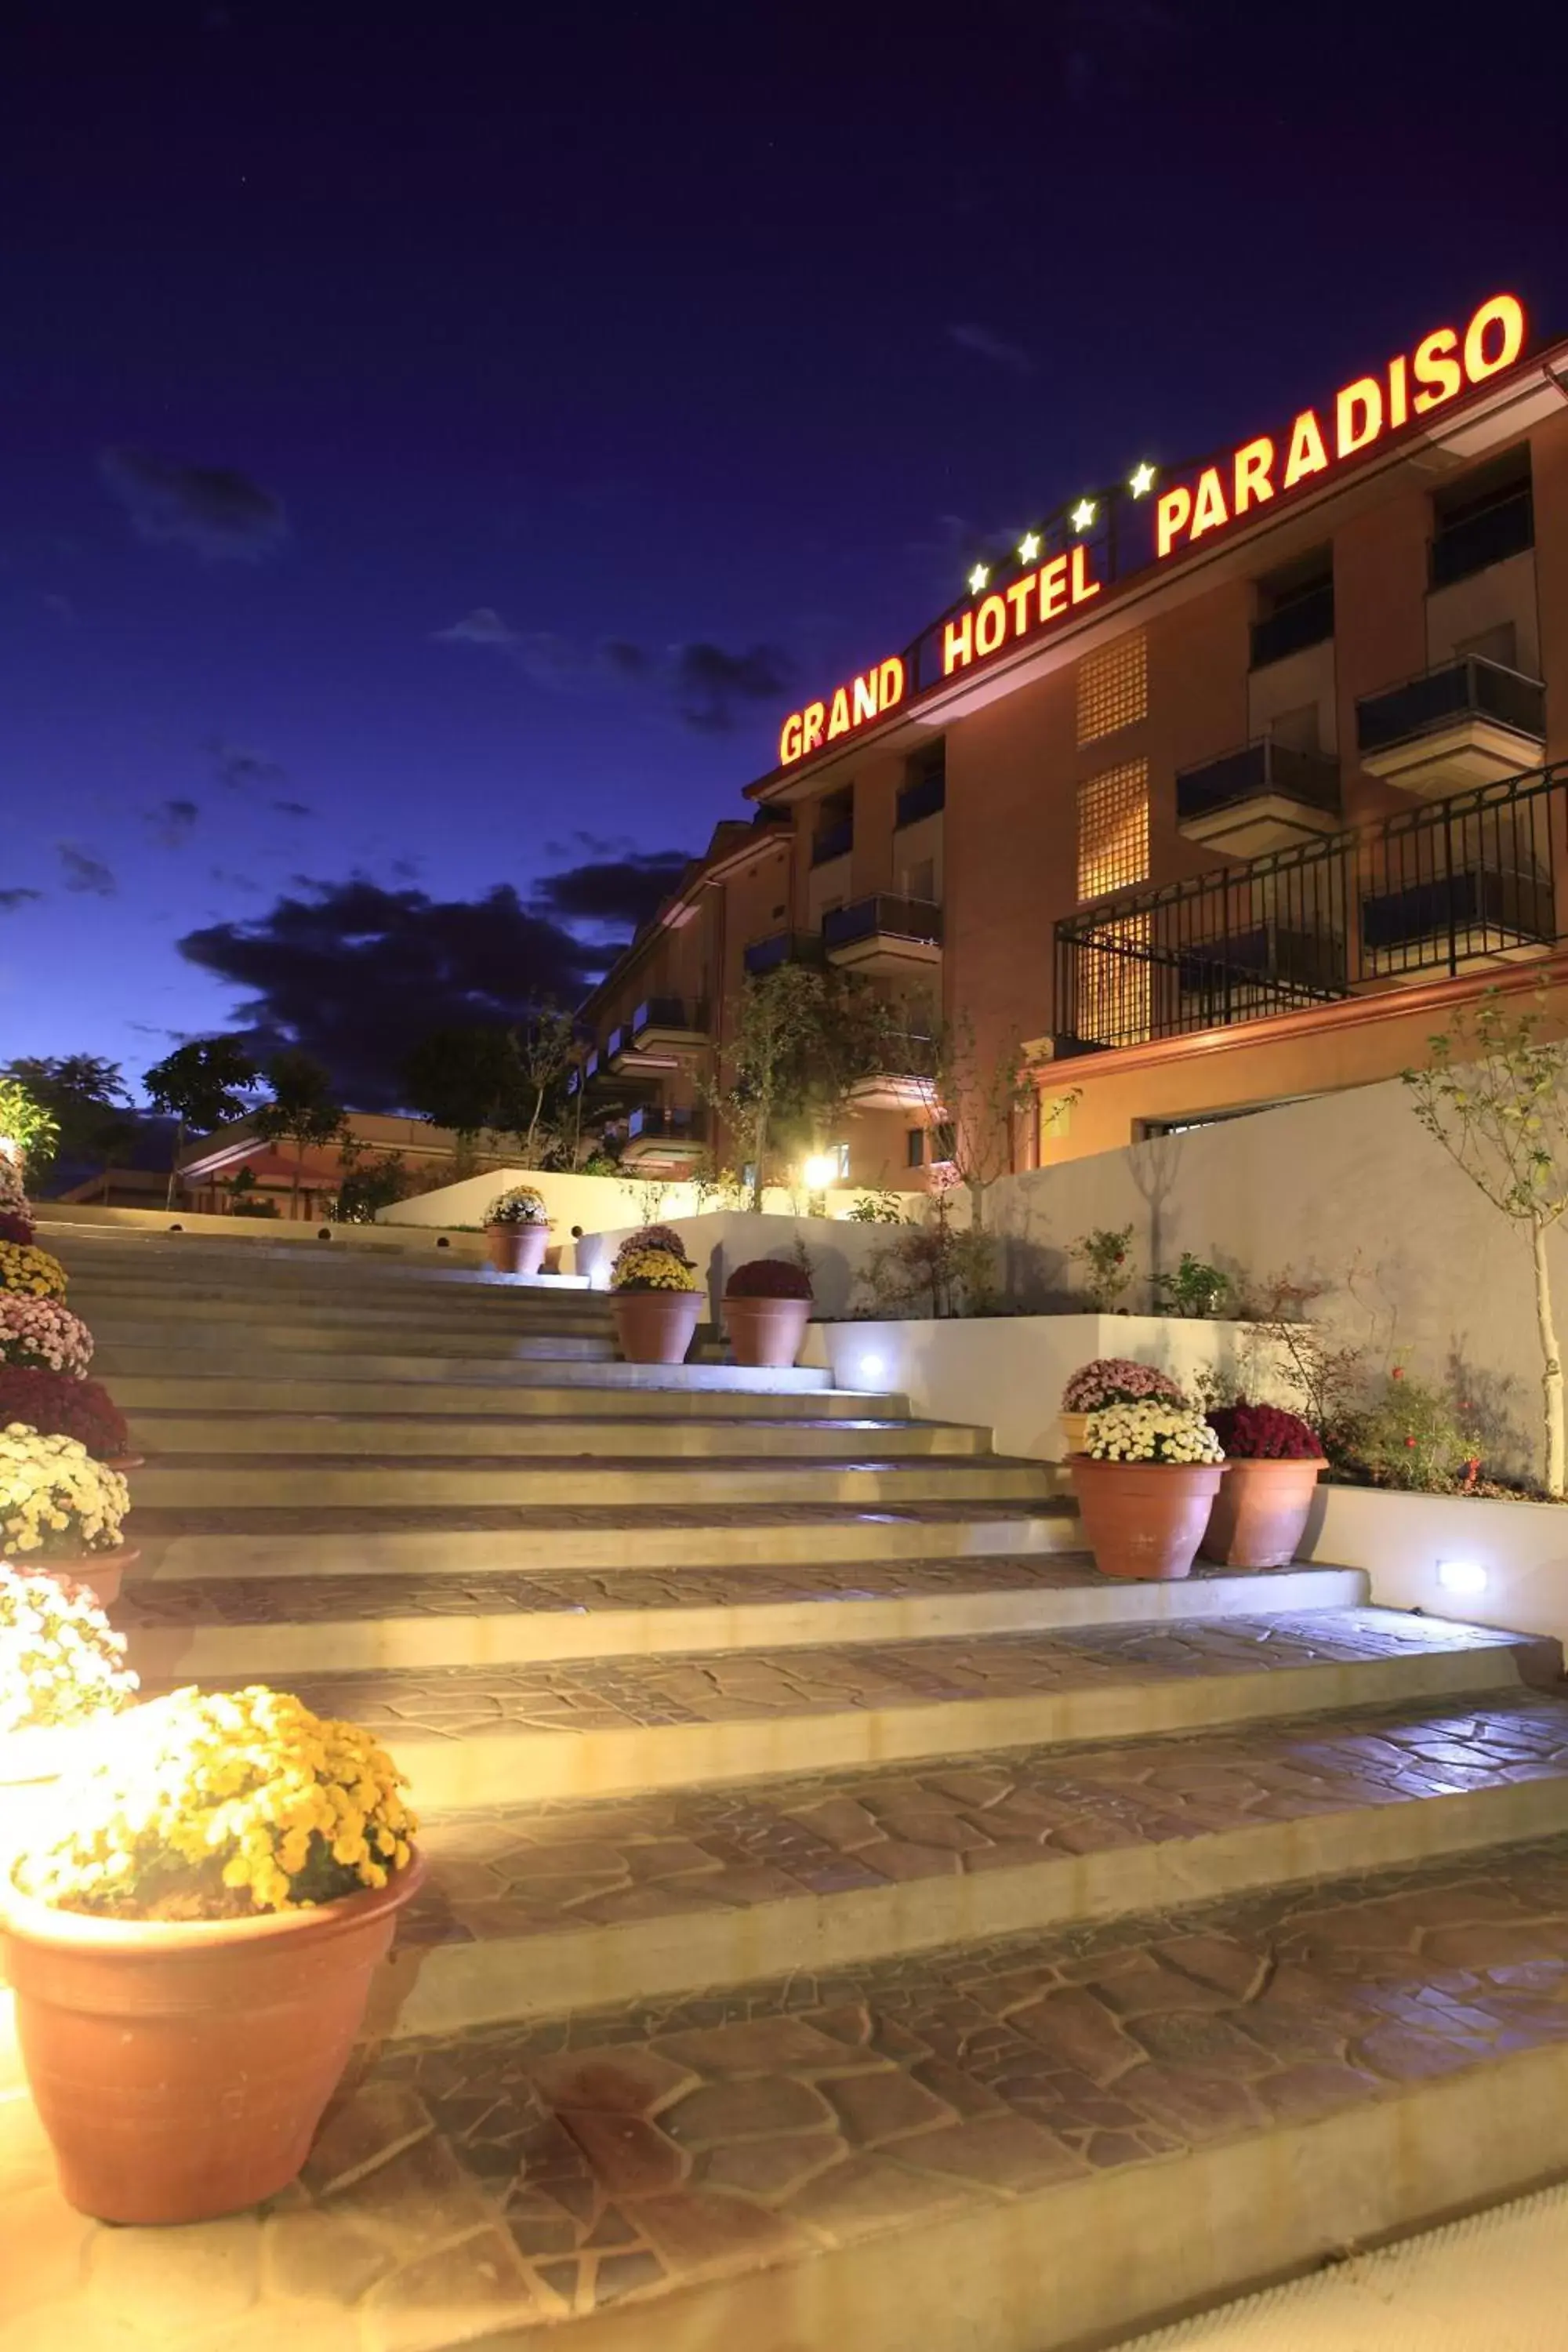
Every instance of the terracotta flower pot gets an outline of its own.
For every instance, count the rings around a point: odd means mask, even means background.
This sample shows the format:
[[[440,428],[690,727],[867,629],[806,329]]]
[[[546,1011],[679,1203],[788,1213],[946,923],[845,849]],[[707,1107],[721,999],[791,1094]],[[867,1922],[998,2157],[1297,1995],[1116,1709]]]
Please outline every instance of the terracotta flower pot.
[[[140,1454],[127,1453],[101,1457],[103,1466],[116,1471],[122,1475],[144,1465],[146,1457]]]
[[[500,1273],[512,1275],[535,1275],[541,1272],[548,1243],[549,1230],[547,1223],[508,1223],[489,1224],[486,1228],[487,1246],[490,1266]]]
[[[3,1895],[5,1967],[16,1994],[17,2035],[34,2101],[54,2147],[63,2194],[76,2209],[103,2221],[130,2224],[192,2223],[237,2210],[279,2192],[298,2174],[361,2026],[374,1973],[392,1944],[398,1909],[421,1884],[425,1865],[416,1853],[389,1885],[313,1908],[230,1920],[171,1924],[98,1918],[36,1903],[9,1884]]]
[[[1142,1580],[1168,1580],[1187,1577],[1226,1471],[1225,1464],[1180,1465],[1101,1461],[1079,1454],[1070,1464],[1087,1543],[1102,1575]]]
[[[1321,1458],[1295,1459],[1233,1457],[1212,1507],[1200,1549],[1205,1559],[1243,1570],[1286,1567],[1295,1559],[1304,1533],[1318,1477],[1328,1464]]]
[[[691,1343],[705,1301],[700,1291],[625,1290],[612,1294],[612,1307],[621,1355],[626,1362],[668,1365],[682,1364]]]
[[[775,1297],[726,1298],[722,1309],[734,1362],[740,1366],[783,1368],[795,1365],[811,1313],[810,1300]]]
[[[1089,1416],[1088,1412],[1068,1412],[1064,1410],[1059,1416],[1063,1444],[1064,1458],[1082,1453],[1087,1446],[1087,1426]]]
[[[120,1596],[124,1574],[135,1566],[141,1558],[140,1547],[122,1544],[113,1549],[66,1558],[59,1557],[41,1558],[35,1554],[16,1556],[11,1564],[26,1573],[67,1577],[90,1590],[101,1606],[107,1608]]]

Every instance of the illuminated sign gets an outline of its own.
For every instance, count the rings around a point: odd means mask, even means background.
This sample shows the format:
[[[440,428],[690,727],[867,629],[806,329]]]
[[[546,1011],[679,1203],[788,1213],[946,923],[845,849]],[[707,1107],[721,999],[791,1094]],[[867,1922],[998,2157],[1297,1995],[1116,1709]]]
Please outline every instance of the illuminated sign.
[[[1204,468],[1194,486],[1178,485],[1163,491],[1156,500],[1155,556],[1162,560],[1219,527],[1373,446],[1380,439],[1512,364],[1523,350],[1526,320],[1519,299],[1503,293],[1480,305],[1464,331],[1441,327],[1424,337],[1413,352],[1394,357],[1383,374],[1363,376],[1341,389],[1324,420],[1311,408],[1297,415],[1281,448],[1269,436],[1259,436],[1236,448],[1223,463]]]
[[[1167,486],[1155,498],[1152,551],[1145,523],[1133,569],[1185,551],[1215,530],[1310,482],[1515,363],[1524,349],[1527,325],[1521,302],[1505,292],[1482,302],[1464,328],[1436,328],[1375,375],[1364,375],[1343,386],[1322,410],[1304,409],[1279,439],[1258,436],[1199,471],[1194,480]],[[984,593],[990,570],[980,563],[970,577],[974,601],[941,623],[904,656],[894,656],[785,719],[779,742],[780,766],[789,766],[880,719],[920,688],[946,679],[1062,619],[1100,593],[1105,582],[1093,576],[1090,547],[1081,541],[1041,563],[1032,562],[1044,546],[1038,532],[1029,532],[1018,551],[1031,565],[1007,584]],[[1114,522],[1102,548],[1111,579],[1129,568],[1125,538],[1118,567]],[[1074,530],[1086,530],[1097,514],[1096,499],[1084,496],[1069,512]],[[1141,499],[1155,479],[1152,467],[1141,464],[1130,485],[1133,499]]]

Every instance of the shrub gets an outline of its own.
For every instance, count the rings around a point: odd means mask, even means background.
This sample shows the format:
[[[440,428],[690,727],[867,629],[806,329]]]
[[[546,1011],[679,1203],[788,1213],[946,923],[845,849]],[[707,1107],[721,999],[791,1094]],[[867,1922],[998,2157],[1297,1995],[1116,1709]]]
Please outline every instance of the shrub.
[[[1418,1491],[1452,1490],[1476,1458],[1475,1443],[1461,1412],[1441,1390],[1408,1378],[1403,1367],[1394,1367],[1388,1375],[1384,1392],[1349,1425],[1345,1433],[1346,1466],[1379,1486]]]
[[[529,1186],[516,1186],[502,1193],[491,1202],[486,1213],[486,1223],[491,1224],[548,1225],[549,1220],[543,1197],[536,1189]]]
[[[0,1291],[0,1362],[35,1367],[79,1377],[86,1373],[93,1354],[93,1340],[86,1324],[58,1302]]]
[[[725,1298],[746,1299],[780,1299],[810,1301],[814,1296],[810,1277],[805,1268],[790,1261],[774,1258],[763,1258],[745,1263],[736,1267],[726,1283]]]
[[[1209,1318],[1218,1313],[1229,1286],[1226,1276],[1216,1267],[1184,1251],[1174,1273],[1155,1276],[1152,1286],[1158,1306],[1165,1312],[1186,1318]]]
[[[63,1300],[67,1288],[67,1278],[60,1262],[49,1253],[35,1245],[0,1239],[0,1289],[18,1296]]]
[[[46,1560],[113,1549],[120,1544],[121,1522],[130,1505],[125,1477],[94,1460],[81,1444],[70,1437],[43,1435],[25,1424],[14,1423],[0,1430],[0,1547],[13,1554],[32,1554]]]
[[[384,1749],[359,1727],[316,1717],[295,1696],[254,1686],[224,1695],[184,1689],[137,1709],[117,1736],[113,1764],[82,1777],[70,1790],[69,1827],[17,1869],[18,1882],[28,1895],[60,1908],[113,1917],[171,1920],[212,1919],[313,1906],[384,1885],[407,1861],[416,1823],[401,1793],[405,1783]]]
[[[1226,1457],[1238,1459],[1322,1459],[1322,1444],[1316,1432],[1299,1415],[1274,1406],[1240,1402],[1233,1406],[1211,1410],[1206,1418],[1219,1438]]]
[[[611,1278],[611,1289],[617,1292],[646,1292],[650,1291],[691,1292],[699,1289],[697,1273],[689,1261],[666,1249],[647,1246],[629,1253],[625,1249],[618,1253]]]
[[[125,1638],[111,1631],[107,1618],[89,1588],[68,1577],[28,1572],[0,1564],[0,1734],[74,1725],[127,1706],[137,1689],[138,1677],[124,1667]]]
[[[689,1265],[692,1264],[680,1235],[671,1225],[656,1223],[645,1226],[633,1233],[620,1244],[612,1265],[611,1285],[612,1288],[622,1286],[616,1278],[623,1262],[638,1254],[649,1250],[663,1251]]]
[[[234,1198],[230,1204],[229,1213],[232,1216],[257,1219],[275,1219],[280,1214],[277,1202],[268,1196]]]
[[[1113,1405],[1089,1414],[1085,1449],[1092,1459],[1172,1465],[1217,1464],[1225,1459],[1218,1437],[1196,1409],[1161,1403]]]
[[[35,1228],[29,1218],[18,1210],[0,1209],[0,1239],[26,1249],[33,1244],[35,1237]]]
[[[1087,1269],[1086,1286],[1091,1304],[1100,1311],[1111,1311],[1132,1280],[1131,1255],[1132,1225],[1119,1229],[1095,1229],[1070,1245],[1068,1257],[1083,1263]]]
[[[131,1450],[126,1422],[100,1382],[52,1370],[5,1363],[0,1365],[0,1428],[21,1423],[45,1435],[62,1435],[75,1440],[99,1461]]]
[[[1154,1402],[1184,1407],[1187,1402],[1178,1384],[1168,1375],[1149,1365],[1124,1359],[1097,1359],[1079,1368],[1070,1378],[1062,1394],[1061,1410],[1071,1412],[1090,1412],[1115,1405],[1130,1405]]]

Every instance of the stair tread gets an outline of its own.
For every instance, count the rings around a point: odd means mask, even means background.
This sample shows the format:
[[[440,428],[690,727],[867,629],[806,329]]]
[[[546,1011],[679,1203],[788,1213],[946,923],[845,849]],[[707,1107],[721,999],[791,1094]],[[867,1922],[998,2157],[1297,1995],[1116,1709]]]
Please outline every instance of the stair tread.
[[[485,1666],[364,1671],[297,1680],[293,1687],[316,1712],[363,1723],[406,1759],[417,1747],[497,1738],[826,1717],[997,1700],[1039,1700],[1133,1685],[1149,1689],[1194,1677],[1236,1677],[1430,1656],[1531,1650],[1523,1636],[1367,1608],[1154,1626],[1125,1623],[1031,1633],[648,1657],[630,1656]],[[216,1676],[214,1686],[239,1686],[245,1676]]]
[[[262,1418],[340,1422],[348,1429],[382,1423],[451,1429],[461,1413],[377,1408],[366,1411],[332,1407],[303,1407],[284,1405],[226,1407],[204,1405],[157,1406],[132,1403],[125,1410],[139,1425],[193,1421],[252,1424]],[[973,1428],[973,1424],[921,1416],[713,1414],[702,1416],[703,1429],[816,1431],[836,1435],[861,1431],[872,1435],[893,1430]],[[554,1426],[569,1428],[582,1423],[595,1431],[646,1428],[647,1416],[574,1411],[551,1417]],[[485,1413],[474,1416],[488,1428],[512,1422],[523,1432],[537,1427],[541,1416],[526,1413]],[[258,1456],[248,1454],[228,1455],[169,1449],[159,1457],[171,1461],[254,1461]],[[1024,1458],[989,1455],[985,1459],[1013,1466],[1041,1466]],[[731,1456],[742,1467],[769,1456]],[[617,1456],[595,1456],[613,1467]],[[280,1458],[265,1453],[259,1459]],[[310,1455],[312,1461],[332,1457]]]
[[[300,1536],[457,1530],[493,1533],[583,1528],[606,1529],[626,1527],[760,1528],[843,1524],[914,1524],[1008,1522],[1042,1517],[1076,1517],[1076,1503],[1063,1496],[1045,1494],[1023,1498],[925,1499],[867,1508],[841,1502],[773,1504],[479,1505],[347,1506],[329,1508],[295,1506],[261,1506],[237,1510],[208,1507],[155,1507],[134,1502],[134,1539],[139,1542],[191,1535],[293,1534]]]
[[[1552,1778],[1568,1788],[1568,1701],[1522,1693],[1477,1704],[1432,1704],[1085,1747],[989,1751],[919,1763],[752,1781],[742,1789],[700,1788],[462,1810],[429,1820],[421,1837],[433,1874],[402,1930],[414,1943],[446,1944],[581,1931],[685,1912],[849,1895],[921,1879],[1078,1862],[1083,1856]]]
[[[1492,2098],[1561,2048],[1568,2028],[1568,1840],[1553,1839],[1498,1854],[1231,1899],[1201,1911],[986,1943],[576,2015],[568,2022],[479,2027],[385,2053],[344,2104],[338,2132],[363,2174],[355,2200],[374,2213],[377,2151],[395,2164],[415,2102],[473,2194],[476,2217],[504,2218],[520,2265],[497,2298],[493,2237],[477,2229],[441,2275],[451,2308],[471,2292],[495,2330],[589,2314],[630,2291],[649,2310],[671,2292],[716,2294],[709,2333],[720,2340],[725,2276],[784,2271],[880,2238],[920,2239],[941,2223],[944,2262],[964,2259],[953,2227],[1028,2200],[1041,2341],[1081,2340],[1052,2285],[1062,2232],[1096,2215],[1126,2282],[1116,2309],[1130,2321],[1157,2312],[1173,2295],[1167,2265],[1128,2264],[1105,2193],[1158,2162],[1164,2203],[1188,2193],[1180,2166],[1194,2167],[1194,2225],[1218,2151],[1258,2147],[1260,2198],[1302,2130],[1409,2101],[1408,2137],[1464,2079],[1495,2068]],[[1232,2292],[1276,2259],[1267,2228],[1244,2270]],[[305,2182],[312,2198],[331,2186],[331,2142]]]

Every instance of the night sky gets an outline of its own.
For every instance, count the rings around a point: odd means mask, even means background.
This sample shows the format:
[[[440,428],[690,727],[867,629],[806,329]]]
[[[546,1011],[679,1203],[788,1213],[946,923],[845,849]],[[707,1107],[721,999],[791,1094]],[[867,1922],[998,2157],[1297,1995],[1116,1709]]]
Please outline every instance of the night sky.
[[[138,1072],[180,1037],[247,1024],[327,1054],[353,1100],[386,1106],[407,1035],[457,1016],[516,1012],[539,989],[578,994],[773,751],[791,702],[904,642],[954,595],[974,551],[1079,490],[1268,426],[1503,286],[1525,297],[1538,331],[1568,331],[1568,179],[1560,123],[1568,42],[1561,10],[1516,9],[1499,19],[1321,0],[1308,9],[1113,0],[914,8],[509,5],[14,1],[0,42],[0,1055],[93,1051]]]

